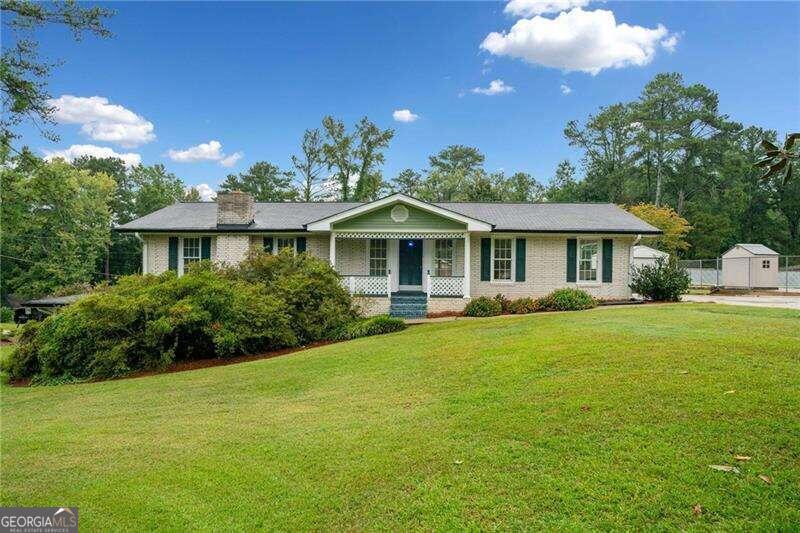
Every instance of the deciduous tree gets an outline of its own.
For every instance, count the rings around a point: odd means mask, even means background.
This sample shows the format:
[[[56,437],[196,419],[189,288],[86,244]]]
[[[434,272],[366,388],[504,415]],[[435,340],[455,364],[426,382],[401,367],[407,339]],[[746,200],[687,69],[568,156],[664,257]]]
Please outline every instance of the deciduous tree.
[[[58,138],[47,126],[52,123],[53,108],[48,102],[47,79],[54,64],[42,60],[38,53],[38,44],[33,32],[45,26],[63,26],[70,30],[76,40],[80,40],[85,32],[100,37],[107,37],[111,35],[104,22],[112,15],[112,11],[99,7],[87,7],[74,1],[58,1],[38,2],[30,0],[1,0],[0,5],[4,37],[3,50],[0,59],[0,86],[2,90],[2,118],[0,122],[0,162],[6,161],[12,140],[17,136],[13,128],[25,120],[37,126],[45,137],[54,140]]]
[[[274,202],[293,201],[297,199],[299,195],[293,184],[294,173],[287,171],[283,171],[275,165],[263,161],[253,164],[246,172],[235,175],[230,173],[220,187],[220,191],[240,191],[249,193],[255,201],[264,202]]]

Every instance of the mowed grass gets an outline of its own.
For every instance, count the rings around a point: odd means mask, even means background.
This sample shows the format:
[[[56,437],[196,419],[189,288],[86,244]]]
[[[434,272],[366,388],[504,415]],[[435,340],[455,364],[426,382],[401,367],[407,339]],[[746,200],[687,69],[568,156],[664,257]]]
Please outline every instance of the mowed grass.
[[[613,528],[790,529],[800,525],[800,313],[795,311],[711,305],[679,304],[448,322],[415,326],[404,332],[327,346],[273,359],[180,373],[102,383],[2,390],[2,505],[79,506],[81,526],[87,530],[135,528],[196,529],[560,529]],[[741,474],[711,470],[713,464],[737,465]],[[758,478],[761,473],[774,479],[771,485]],[[702,506],[702,515],[693,515],[694,504]],[[736,462],[734,453],[753,458]]]

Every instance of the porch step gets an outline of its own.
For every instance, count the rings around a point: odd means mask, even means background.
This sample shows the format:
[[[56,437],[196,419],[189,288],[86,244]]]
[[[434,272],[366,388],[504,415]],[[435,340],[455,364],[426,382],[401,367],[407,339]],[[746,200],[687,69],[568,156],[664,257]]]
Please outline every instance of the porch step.
[[[423,293],[394,293],[391,295],[390,316],[401,318],[424,318],[427,314],[427,296]]]

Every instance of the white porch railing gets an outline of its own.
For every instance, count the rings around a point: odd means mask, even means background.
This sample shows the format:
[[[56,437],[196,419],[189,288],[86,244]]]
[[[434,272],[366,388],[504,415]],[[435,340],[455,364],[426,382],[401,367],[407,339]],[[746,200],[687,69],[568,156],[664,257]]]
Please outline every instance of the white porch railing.
[[[363,295],[372,295],[389,296],[391,284],[389,274],[385,276],[353,275],[341,275],[341,284],[352,294]]]
[[[463,296],[464,292],[464,276],[433,276],[428,273],[427,282],[427,290],[428,296]]]

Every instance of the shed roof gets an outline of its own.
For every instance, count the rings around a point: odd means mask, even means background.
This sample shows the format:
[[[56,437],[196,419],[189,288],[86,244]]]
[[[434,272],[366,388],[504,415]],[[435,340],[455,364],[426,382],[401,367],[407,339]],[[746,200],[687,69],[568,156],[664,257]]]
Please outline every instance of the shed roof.
[[[739,247],[754,255],[779,255],[777,252],[762,244],[740,244],[735,244],[735,247]]]
[[[668,257],[669,254],[665,252],[643,245],[637,245],[633,247],[633,254],[634,258],[651,258]]]

